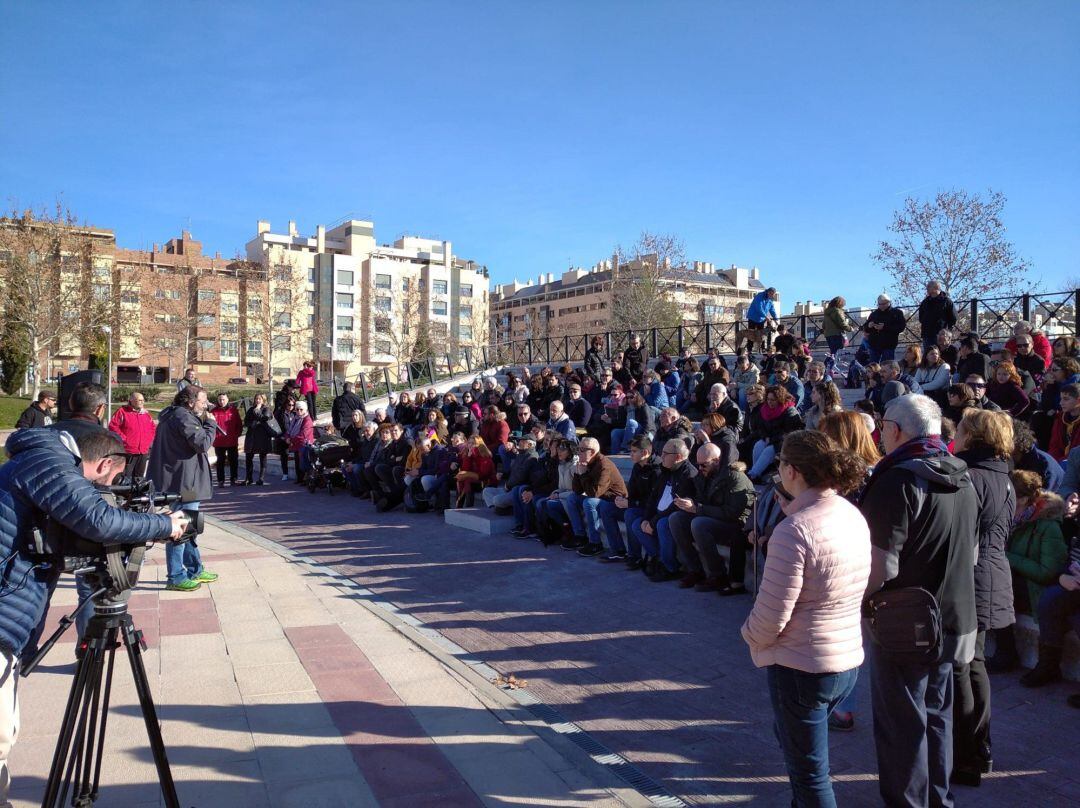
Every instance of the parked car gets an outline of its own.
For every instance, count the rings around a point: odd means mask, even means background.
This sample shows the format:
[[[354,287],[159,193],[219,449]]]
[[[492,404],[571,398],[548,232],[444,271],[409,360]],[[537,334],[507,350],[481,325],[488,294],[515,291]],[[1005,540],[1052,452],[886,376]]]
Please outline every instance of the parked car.
[[[228,380],[228,384],[233,385],[245,385],[250,384],[250,380],[246,378],[242,377],[233,377]]]

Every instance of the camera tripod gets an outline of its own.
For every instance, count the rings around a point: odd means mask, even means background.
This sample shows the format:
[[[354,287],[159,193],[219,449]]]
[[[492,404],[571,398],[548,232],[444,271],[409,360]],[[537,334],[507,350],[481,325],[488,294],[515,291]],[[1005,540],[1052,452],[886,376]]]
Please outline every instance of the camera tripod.
[[[126,649],[164,800],[167,808],[180,808],[142,656],[145,645],[141,631],[136,629],[127,607],[128,591],[115,598],[104,586],[91,595],[94,611],[83,638],[85,649],[78,663],[64,713],[41,807],[54,808],[67,804],[68,791],[72,792],[71,804],[77,808],[92,808],[98,795],[116,650],[121,642]],[[30,673],[86,605],[85,599],[73,613],[62,618],[60,626],[25,667],[23,672]]]

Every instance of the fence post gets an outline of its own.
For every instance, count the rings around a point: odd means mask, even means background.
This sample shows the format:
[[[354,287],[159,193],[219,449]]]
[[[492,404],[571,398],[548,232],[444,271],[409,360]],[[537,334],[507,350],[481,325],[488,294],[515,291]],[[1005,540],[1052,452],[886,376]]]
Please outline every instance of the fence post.
[[[564,335],[563,339],[564,343],[563,350],[564,348],[564,358],[565,364],[570,364],[571,359],[570,350],[570,346],[569,335]]]
[[[450,354],[448,351],[445,356],[447,366],[448,378],[454,376],[453,365]]]
[[[489,358],[488,349],[486,345],[481,347],[481,358],[484,369],[490,368],[491,364]]]
[[[429,356],[427,359],[428,372],[430,382],[433,386],[436,382],[436,376],[434,366],[434,362],[433,358]]]
[[[705,323],[705,353],[708,354],[712,347],[712,336],[711,323]]]
[[[527,363],[530,367],[534,364],[533,359],[533,338],[528,338],[526,342],[526,353]]]
[[[605,332],[604,336],[605,340],[606,357],[610,358],[612,354],[611,336],[611,332]]]
[[[684,347],[684,327],[681,323],[677,328],[677,345],[678,351],[680,355]]]
[[[545,364],[549,365],[552,363],[551,352],[551,338],[546,336],[544,339],[545,345]]]
[[[412,371],[412,363],[407,361],[406,366],[406,370],[407,382],[410,389],[414,388],[414,383]]]
[[[1022,296],[1022,319],[1030,323],[1031,321],[1031,295],[1025,292]]]
[[[361,396],[362,400],[366,403],[368,399],[367,386],[367,378],[364,372],[360,372],[358,375],[358,380],[360,384],[361,390]]]
[[[392,393],[392,387],[389,369],[387,366],[385,366],[382,368],[388,401]]]
[[[971,331],[978,336],[980,333],[978,322],[978,299],[973,297],[970,302],[969,307],[970,321]]]
[[[804,314],[800,315],[799,324],[799,335],[801,339],[805,340],[807,332],[807,316]]]
[[[658,339],[657,328],[651,328],[650,349],[650,356],[655,358],[658,354]]]

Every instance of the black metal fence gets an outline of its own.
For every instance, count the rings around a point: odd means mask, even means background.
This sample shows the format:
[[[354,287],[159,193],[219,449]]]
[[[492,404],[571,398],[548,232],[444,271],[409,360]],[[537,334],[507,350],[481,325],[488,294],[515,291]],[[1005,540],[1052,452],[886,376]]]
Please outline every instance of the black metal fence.
[[[603,337],[606,356],[628,347],[631,334],[637,333],[652,357],[665,353],[674,356],[687,346],[693,354],[702,355],[717,347],[722,353],[735,353],[739,332],[745,321],[733,320],[632,331],[537,337],[494,344],[481,350],[484,367],[496,365],[574,364],[582,362],[593,336]],[[1077,312],[1080,308],[1080,289],[1062,292],[1030,294],[955,301],[958,320],[954,330],[958,333],[974,332],[986,341],[1003,341],[1009,338],[1016,323],[1023,320],[1038,326],[1052,339],[1058,336],[1077,336]],[[810,314],[781,316],[780,322],[786,324],[792,333],[808,341],[812,349],[825,347],[822,312]],[[904,312],[907,324],[900,338],[900,345],[921,343],[921,336],[916,304],[893,304]],[[848,309],[845,313],[851,330],[858,333],[873,307],[860,309]]]
[[[487,348],[474,349],[466,347],[458,351],[453,351],[405,364],[388,365],[368,372],[359,373],[356,379],[357,392],[365,401],[398,392],[434,385],[460,375],[478,373],[493,365],[488,360]]]

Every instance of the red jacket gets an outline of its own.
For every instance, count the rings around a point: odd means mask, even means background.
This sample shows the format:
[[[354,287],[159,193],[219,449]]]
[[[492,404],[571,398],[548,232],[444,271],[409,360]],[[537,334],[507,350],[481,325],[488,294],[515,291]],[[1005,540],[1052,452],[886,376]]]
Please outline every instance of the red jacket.
[[[504,417],[496,421],[485,420],[480,423],[480,434],[485,444],[491,452],[495,452],[498,448],[506,443],[509,438],[510,432],[509,425]]]
[[[1032,352],[1043,359],[1047,370],[1051,366],[1053,358],[1053,348],[1048,338],[1043,333],[1036,333],[1030,335],[1032,339]],[[1015,336],[1006,341],[1005,347],[1014,357],[1018,355]]]
[[[476,473],[481,484],[493,484],[495,480],[494,460],[490,457],[485,457],[475,451],[470,451],[463,456],[461,463],[461,471],[471,471]]]
[[[305,415],[302,420],[298,420],[295,430],[290,428],[287,438],[290,451],[299,451],[305,446],[314,443],[314,428],[312,419],[309,415]]]
[[[304,396],[310,393],[317,394],[319,390],[315,370],[311,368],[304,368],[299,371],[295,380],[299,386],[300,394]]]
[[[1064,418],[1064,413],[1060,411],[1054,417],[1049,445],[1047,451],[1054,459],[1060,462],[1066,460],[1071,449],[1080,446],[1080,419],[1070,422],[1072,428],[1070,436]]]
[[[211,413],[221,430],[216,436],[212,445],[216,448],[225,448],[236,447],[243,428],[243,422],[237,407],[233,405],[228,405],[223,408],[215,408]]]
[[[123,441],[125,453],[141,455],[148,454],[156,432],[156,425],[150,412],[146,410],[137,413],[130,405],[124,405],[115,412],[108,425],[109,430],[121,437]]]

